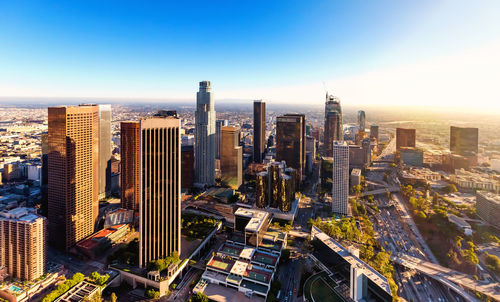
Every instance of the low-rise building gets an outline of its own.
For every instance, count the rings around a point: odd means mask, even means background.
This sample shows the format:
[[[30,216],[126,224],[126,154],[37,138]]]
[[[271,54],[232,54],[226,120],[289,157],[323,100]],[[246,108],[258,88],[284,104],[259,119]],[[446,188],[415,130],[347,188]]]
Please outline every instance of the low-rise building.
[[[204,292],[209,286],[222,286],[220,293],[226,293],[228,288],[242,293],[249,298],[267,298],[282,250],[286,242],[286,234],[278,230],[268,229],[269,221],[269,214],[261,211],[239,208],[235,213],[235,227],[233,236],[229,238],[209,260],[205,271],[193,292]],[[230,290],[228,295],[233,296]]]
[[[454,174],[450,174],[450,181],[456,184],[459,188],[468,189],[474,189],[490,191],[496,193],[500,193],[500,176],[490,173],[490,174],[482,172],[474,171],[467,171],[463,169],[457,169]]]
[[[400,157],[403,164],[410,166],[415,166],[419,167],[423,166],[424,152],[422,149],[420,149],[413,147],[402,147],[399,151]]]
[[[103,252],[125,236],[130,230],[129,224],[122,224],[120,225],[115,225],[99,231],[91,236],[77,243],[76,248],[83,254],[91,259],[98,257]]]
[[[361,170],[359,169],[353,169],[350,176],[351,186],[355,186],[360,185],[361,181]]]
[[[482,219],[494,226],[500,229],[500,220],[497,218],[500,217],[500,195],[485,191],[478,191],[476,194],[476,211],[478,216]]]
[[[464,219],[453,214],[448,214],[448,220],[452,223],[453,223],[467,236],[471,236],[472,234],[472,232],[471,225],[466,221]]]

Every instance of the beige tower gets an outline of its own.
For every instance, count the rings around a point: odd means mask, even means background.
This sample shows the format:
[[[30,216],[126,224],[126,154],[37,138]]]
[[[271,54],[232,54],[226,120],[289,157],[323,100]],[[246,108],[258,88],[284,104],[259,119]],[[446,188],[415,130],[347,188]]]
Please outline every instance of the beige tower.
[[[181,185],[180,162],[181,158],[180,139],[180,120],[176,117],[160,113],[150,118],[144,118],[137,122],[129,122],[126,126],[122,125],[122,131],[126,128],[135,129],[131,133],[129,150],[125,160],[139,161],[138,173],[126,170],[135,165],[129,164],[124,165],[121,173],[128,173],[126,177],[131,184],[139,186],[138,207],[140,217],[139,228],[139,265],[143,267],[153,260],[165,258],[175,251],[180,253],[181,227],[181,205],[180,201]],[[134,204],[135,201],[129,203]]]
[[[35,213],[37,209],[17,208],[7,212],[0,213],[0,266],[5,266],[12,277],[28,281],[36,279],[44,274],[46,269],[46,259],[47,219]]]

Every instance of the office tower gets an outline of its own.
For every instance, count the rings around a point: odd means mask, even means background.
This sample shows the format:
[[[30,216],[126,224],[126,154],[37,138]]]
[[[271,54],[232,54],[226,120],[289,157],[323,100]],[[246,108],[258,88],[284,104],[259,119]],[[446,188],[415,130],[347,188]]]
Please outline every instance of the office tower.
[[[220,159],[221,141],[221,128],[225,126],[228,126],[228,120],[217,120],[216,123],[216,159]]]
[[[361,143],[362,148],[364,152],[364,160],[365,164],[370,165],[371,161],[371,142],[370,138],[364,138]]]
[[[295,197],[295,193],[297,172],[295,169],[289,167],[287,168],[284,162],[273,162],[268,164],[267,168],[267,172],[261,172],[256,175],[256,200],[255,205],[260,208],[267,208],[265,207],[277,208],[284,212],[287,212],[291,210],[292,203]]]
[[[257,207],[262,208],[264,208],[268,206],[268,198],[269,192],[268,177],[269,179],[268,172],[263,171],[265,172],[261,172],[256,175],[256,191],[255,196],[256,194],[256,199],[255,203]]]
[[[261,163],[264,156],[265,149],[266,135],[266,103],[261,100],[256,100],[253,105],[254,123],[254,127],[253,158],[254,162]]]
[[[140,189],[140,165],[141,135],[140,123],[132,121],[121,122],[120,148],[121,154],[121,176],[120,180],[121,200],[121,204],[122,208],[130,210],[139,211]]]
[[[281,173],[281,163],[279,162],[273,162],[269,164],[268,169],[268,181],[269,191],[268,204],[270,207],[277,208],[279,205],[279,185],[278,185]]]
[[[348,215],[348,205],[349,183],[349,149],[348,145],[344,142],[334,142],[332,148],[333,160],[333,164],[332,168],[333,172],[332,181],[332,212],[343,215]]]
[[[411,129],[397,128],[396,131],[396,150],[398,150],[402,147],[415,147],[416,141],[416,131],[415,129]]]
[[[364,132],[366,127],[366,116],[364,111],[363,110],[359,110],[358,113],[357,118],[358,116],[358,122],[359,130]]]
[[[47,218],[36,214],[36,209],[29,209],[20,207],[9,211],[0,213],[0,267],[5,266],[10,276],[24,280],[29,281],[39,278],[45,273],[46,267],[46,258]]]
[[[325,111],[325,124],[324,128],[323,153],[325,156],[330,157],[332,150],[332,143],[335,141],[343,141],[342,113],[340,102],[339,98],[334,96],[326,94]]]
[[[474,155],[478,154],[478,128],[467,128],[451,126],[450,129],[450,151],[463,156]]]
[[[111,170],[110,172],[111,157],[111,105],[98,105],[99,111],[99,198],[101,199],[106,197],[110,195],[111,189]]]
[[[378,143],[379,137],[379,126],[377,125],[371,125],[370,128],[370,139],[375,139]]]
[[[67,250],[94,232],[98,216],[99,160],[99,123],[98,106],[84,105],[76,106],[48,107],[48,140],[49,144],[48,167],[48,213],[50,241],[58,248]]]
[[[276,126],[276,160],[280,162],[285,161],[287,166],[289,166],[297,170],[297,187],[302,180],[303,172],[305,168],[305,149],[306,145],[305,138],[305,116],[298,114],[288,114],[283,116],[277,117]]]
[[[180,252],[180,239],[181,217],[180,209],[181,171],[180,119],[161,110],[157,115],[134,122],[122,122],[122,143],[130,145],[127,151],[126,159],[122,157],[122,161],[129,160],[121,167],[127,187],[122,188],[122,194],[127,193],[123,191],[130,189],[131,200],[124,201],[134,206],[138,203],[140,221],[139,226],[139,265],[143,267],[153,260],[165,258],[175,251]],[[139,164],[134,166],[135,161]]]
[[[195,116],[195,185],[200,186],[211,186],[215,185],[215,154],[216,150],[215,123],[216,112],[215,112],[211,89],[211,83],[207,81],[200,82],[199,91],[197,94],[197,106]]]
[[[41,144],[42,154],[41,161],[42,169],[41,192],[41,204],[40,208],[42,216],[48,217],[48,160],[48,132],[43,132],[41,135]]]
[[[192,188],[194,179],[194,145],[187,145],[185,146],[181,146],[181,189],[188,189]]]
[[[232,127],[221,127],[221,157],[220,161],[221,169],[221,178],[222,182],[231,188],[238,189],[242,183],[242,173],[243,169],[242,164],[242,148],[239,144],[239,138],[240,128]]]

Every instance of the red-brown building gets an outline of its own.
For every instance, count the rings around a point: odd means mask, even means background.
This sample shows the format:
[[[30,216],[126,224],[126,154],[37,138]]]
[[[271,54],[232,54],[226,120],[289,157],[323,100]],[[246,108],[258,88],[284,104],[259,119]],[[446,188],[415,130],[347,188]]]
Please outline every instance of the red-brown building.
[[[76,106],[48,107],[48,212],[50,240],[56,247],[67,250],[94,232],[98,216],[99,162],[99,119],[98,106],[90,105]]]
[[[181,189],[188,189],[193,186],[194,176],[194,149],[193,145],[181,146]]]

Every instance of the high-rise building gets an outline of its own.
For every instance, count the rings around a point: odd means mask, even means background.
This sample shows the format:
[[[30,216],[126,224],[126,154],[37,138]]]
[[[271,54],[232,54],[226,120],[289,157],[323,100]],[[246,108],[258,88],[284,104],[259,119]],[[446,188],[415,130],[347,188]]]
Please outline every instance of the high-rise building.
[[[194,179],[194,149],[193,145],[182,145],[181,148],[181,189],[188,189],[192,188]]]
[[[216,159],[220,159],[221,145],[221,128],[225,126],[228,126],[228,120],[216,120]]]
[[[256,100],[253,105],[254,123],[254,129],[253,156],[254,162],[261,163],[264,155],[265,150],[266,136],[266,103],[261,100]]]
[[[106,197],[110,195],[111,189],[111,143],[111,105],[98,105],[99,109],[99,198],[101,199]]]
[[[305,115],[296,115],[288,114],[283,116],[277,117],[276,124],[276,159],[278,162],[285,161],[287,166],[289,166],[297,170],[297,187],[298,187],[302,179],[304,168],[305,170]]]
[[[140,187],[140,161],[141,139],[141,131],[139,122],[131,121],[121,122],[120,148],[121,154],[121,178],[120,176],[121,204],[122,208],[130,210],[139,211]]]
[[[223,183],[234,189],[238,189],[242,183],[242,178],[243,166],[242,159],[243,151],[241,146],[239,146],[239,138],[240,128],[226,126],[221,128],[221,150],[220,155],[221,175],[221,179]]]
[[[379,126],[377,125],[371,125],[370,128],[370,139],[375,139],[378,143],[379,137]]]
[[[132,188],[132,204],[138,202],[140,220],[139,225],[139,265],[143,267],[153,260],[167,257],[175,251],[180,252],[181,206],[180,202],[181,186],[181,166],[180,125],[180,119],[175,116],[165,114],[161,112],[153,117],[143,118],[139,121],[122,123],[122,130],[128,128],[132,145],[128,151],[127,157],[130,161],[122,167],[122,172]],[[138,161],[137,167],[139,171],[134,170],[127,172],[131,167],[130,163]],[[139,189],[139,194],[135,192],[137,185]],[[138,200],[134,199],[138,196]]]
[[[344,142],[334,142],[332,146],[333,156],[332,155],[333,162],[332,171],[333,169],[332,184],[332,212],[343,215],[348,215],[348,205],[349,183],[349,146]]]
[[[214,107],[214,102],[212,97],[211,84],[209,81],[201,81],[199,88],[199,92],[197,92],[197,104],[195,118],[195,185],[200,186],[211,186],[215,185],[215,169],[216,147],[216,127],[215,123],[216,113]]]
[[[476,155],[478,152],[478,128],[468,128],[452,126],[450,128],[450,151],[457,154],[464,156]]]
[[[324,155],[330,157],[332,149],[332,143],[335,141],[343,141],[342,111],[341,109],[340,100],[338,97],[331,95],[326,94],[325,111],[324,141],[323,142]]]
[[[267,165],[267,172],[261,172],[256,175],[256,201],[255,205],[260,208],[264,208],[268,207],[275,208],[279,208],[282,212],[286,212],[290,211],[295,194],[297,171],[291,167],[286,168],[285,162],[272,162]]]
[[[260,208],[264,208],[268,206],[269,197],[269,188],[268,181],[269,175],[268,177],[268,172],[264,171],[263,172],[259,172],[256,176],[256,185],[255,183],[256,189],[255,187],[256,192],[255,194],[256,196],[255,205]]]
[[[28,281],[36,279],[42,276],[46,272],[47,224],[47,218],[36,214],[36,209],[20,208],[16,208],[7,212],[0,213],[0,267],[5,266],[8,272],[11,277],[17,278]]]
[[[396,150],[398,150],[402,147],[415,147],[416,145],[416,130],[414,129],[397,128],[396,131]]]
[[[357,118],[358,116],[358,124],[359,130],[364,132],[366,127],[366,115],[364,111],[363,110],[359,110],[358,113]]]
[[[41,190],[41,204],[40,208],[42,216],[48,217],[48,132],[43,132],[41,136],[41,147],[42,151],[41,162],[42,169]]]
[[[83,239],[92,234],[95,230],[98,215],[99,163],[99,119],[98,106],[89,105],[48,107],[48,141],[49,145],[48,166],[48,201],[49,239],[55,247],[67,250]]]
[[[307,142],[306,137],[306,118],[305,114],[285,114],[285,116],[289,116],[302,118],[301,119],[301,132],[302,152],[302,174],[300,175],[304,175],[303,172],[305,168],[306,156],[306,146]],[[301,181],[301,178],[297,180]]]

